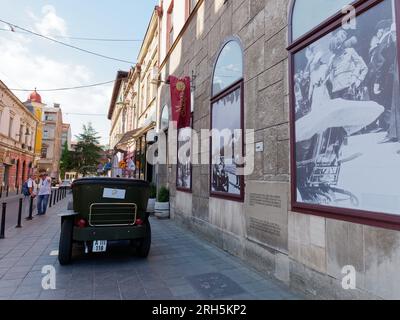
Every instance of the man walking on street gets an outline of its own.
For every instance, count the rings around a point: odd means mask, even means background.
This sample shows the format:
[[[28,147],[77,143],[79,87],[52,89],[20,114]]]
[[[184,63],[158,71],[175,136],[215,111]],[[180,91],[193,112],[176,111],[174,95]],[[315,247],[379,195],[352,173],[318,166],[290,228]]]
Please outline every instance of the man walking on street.
[[[38,212],[37,215],[45,215],[47,210],[47,207],[49,199],[51,192],[51,180],[48,176],[46,172],[41,172],[40,176],[39,185],[38,200],[37,204],[38,208]]]
[[[35,198],[37,194],[37,190],[36,175],[32,172],[29,176],[28,180],[24,183],[22,190],[23,195],[25,196],[24,199],[24,206],[26,209],[27,216],[29,214],[31,197],[33,199]]]

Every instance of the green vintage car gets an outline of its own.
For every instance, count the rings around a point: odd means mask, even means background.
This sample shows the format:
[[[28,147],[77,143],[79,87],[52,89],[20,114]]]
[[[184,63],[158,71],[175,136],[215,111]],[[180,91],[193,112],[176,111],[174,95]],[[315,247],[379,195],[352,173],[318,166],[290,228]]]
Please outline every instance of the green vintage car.
[[[147,258],[151,245],[151,229],[149,221],[149,215],[146,211],[150,192],[150,186],[148,182],[138,180],[114,178],[82,178],[74,181],[72,185],[73,201],[69,203],[67,212],[59,214],[61,221],[61,230],[59,246],[59,261],[62,266],[71,263],[72,257],[72,248],[75,243],[81,243],[86,253],[93,252],[105,252],[110,241],[129,240],[138,256]]]

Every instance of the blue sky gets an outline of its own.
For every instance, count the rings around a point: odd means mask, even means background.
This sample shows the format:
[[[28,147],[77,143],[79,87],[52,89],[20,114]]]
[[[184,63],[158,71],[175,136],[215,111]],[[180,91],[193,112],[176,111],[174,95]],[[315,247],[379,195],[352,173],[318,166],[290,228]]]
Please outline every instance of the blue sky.
[[[157,0],[59,0],[50,2],[38,0],[33,1],[23,0],[13,1],[11,5],[9,0],[0,0],[0,19],[49,36],[60,36],[132,39],[143,39],[154,7],[158,2]],[[10,88],[20,89],[65,87],[103,82],[114,79],[118,70],[129,70],[129,64],[107,60],[93,56],[29,35],[0,31],[0,78]],[[98,88],[54,93],[41,93],[45,104],[60,103],[64,113],[107,113],[111,96],[112,84]],[[109,43],[74,40],[61,40],[73,45],[113,57],[135,62],[141,45],[140,42]],[[102,143],[107,143],[110,124],[106,117],[88,117],[65,115],[63,121],[71,123],[74,136],[79,133],[83,123],[91,121],[102,137]],[[20,99],[25,101],[28,93],[15,92]],[[0,29],[5,27],[0,23]]]

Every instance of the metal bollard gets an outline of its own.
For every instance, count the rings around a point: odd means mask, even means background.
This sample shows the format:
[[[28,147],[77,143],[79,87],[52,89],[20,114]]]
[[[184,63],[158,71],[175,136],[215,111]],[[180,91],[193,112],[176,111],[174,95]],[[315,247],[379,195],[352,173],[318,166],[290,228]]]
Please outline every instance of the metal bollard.
[[[16,228],[20,228],[22,227],[21,223],[22,215],[23,199],[24,198],[20,198],[19,201],[18,219],[17,225]]]
[[[49,203],[49,208],[53,207],[52,206],[53,196],[53,191],[51,191]]]
[[[7,203],[3,203],[2,206],[2,216],[1,220],[0,235],[0,239],[4,239],[5,237],[5,223],[6,215]]]
[[[53,207],[55,205],[56,201],[56,193],[57,195],[56,190],[54,190],[53,203]]]
[[[33,220],[33,199],[34,198],[30,197],[30,203],[29,212],[29,216],[25,219],[28,220]]]

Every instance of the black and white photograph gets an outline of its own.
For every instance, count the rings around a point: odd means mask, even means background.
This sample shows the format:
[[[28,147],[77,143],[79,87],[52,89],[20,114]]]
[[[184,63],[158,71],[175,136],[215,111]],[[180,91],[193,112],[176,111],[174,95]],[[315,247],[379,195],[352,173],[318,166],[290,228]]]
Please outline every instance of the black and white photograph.
[[[177,188],[185,190],[191,190],[192,163],[191,162],[191,149],[190,145],[191,141],[189,134],[191,133],[191,128],[186,128],[189,130],[183,129],[179,130],[178,135],[178,151],[177,174]],[[179,153],[180,149],[182,152],[181,156]]]
[[[229,94],[212,105],[212,128],[219,131],[221,134],[220,141],[212,140],[212,153],[211,176],[211,187],[213,192],[230,194],[235,196],[241,194],[241,177],[237,173],[239,164],[237,160],[241,159],[241,150],[237,149],[238,141],[236,134],[241,127],[240,118],[241,109],[240,107],[241,95],[241,88]],[[223,133],[224,131],[230,133],[228,138]]]
[[[294,55],[294,94],[297,202],[309,204],[352,209],[398,215],[400,211],[400,190],[397,185],[400,178],[400,115],[399,76],[397,52],[397,40],[394,1],[386,0],[356,18],[354,26],[344,25],[314,42]]]

